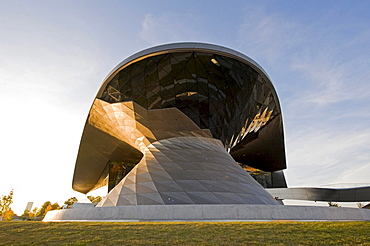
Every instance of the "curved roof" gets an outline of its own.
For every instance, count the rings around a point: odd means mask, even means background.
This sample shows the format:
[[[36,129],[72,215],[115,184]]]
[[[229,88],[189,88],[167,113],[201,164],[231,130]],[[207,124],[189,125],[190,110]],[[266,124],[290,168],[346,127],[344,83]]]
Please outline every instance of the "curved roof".
[[[157,46],[145,49],[132,55],[121,62],[106,76],[102,85],[98,92],[97,97],[99,98],[102,94],[106,86],[115,75],[123,69],[128,66],[145,58],[168,53],[183,52],[196,51],[201,52],[212,53],[217,54],[236,59],[249,65],[259,72],[260,75],[264,76],[272,88],[274,88],[268,75],[260,65],[255,61],[251,58],[235,50],[225,47],[213,44],[202,43],[194,42],[181,42],[179,43],[171,43]],[[276,91],[273,91],[275,97],[277,97]]]

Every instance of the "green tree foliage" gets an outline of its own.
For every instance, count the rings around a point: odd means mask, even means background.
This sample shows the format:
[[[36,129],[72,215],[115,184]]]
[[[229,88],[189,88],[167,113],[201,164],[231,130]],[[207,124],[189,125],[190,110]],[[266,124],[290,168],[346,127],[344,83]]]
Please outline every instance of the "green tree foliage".
[[[2,196],[0,202],[0,216],[3,216],[4,218],[4,213],[9,210],[11,210],[10,206],[13,202],[13,190],[11,190],[9,194],[10,195],[4,196]]]
[[[97,203],[101,201],[102,199],[102,197],[100,196],[95,196],[97,197],[91,196],[87,196],[88,199],[93,203]]]
[[[2,215],[3,222],[4,221],[8,221],[13,220],[13,216],[16,214],[10,209],[9,209],[5,211],[4,211]]]
[[[36,207],[31,210],[33,211],[30,211],[28,215],[29,215],[29,219],[33,220],[36,216],[38,212],[38,208]]]
[[[37,212],[36,217],[43,217],[45,216],[47,207],[52,203],[50,201],[46,201]]]
[[[56,202],[56,203],[51,204],[51,210],[56,210],[60,209],[60,205]]]
[[[58,203],[51,204],[51,203],[52,202],[48,201],[46,202],[45,202],[37,212],[36,216],[39,217],[44,217],[48,211],[60,209],[60,207]]]
[[[24,220],[27,220],[31,218],[29,216],[30,210],[25,209],[22,215],[21,214],[21,218]]]
[[[78,202],[78,200],[76,197],[72,197],[70,198],[63,203],[69,206],[73,205],[75,202]]]

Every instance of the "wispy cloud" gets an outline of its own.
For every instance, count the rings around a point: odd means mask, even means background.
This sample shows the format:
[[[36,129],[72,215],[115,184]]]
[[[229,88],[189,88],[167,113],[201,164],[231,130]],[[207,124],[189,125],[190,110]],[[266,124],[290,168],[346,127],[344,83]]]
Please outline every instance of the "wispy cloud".
[[[176,14],[168,13],[166,14],[147,14],[142,22],[142,26],[139,35],[140,38],[152,45],[163,43],[178,41],[189,41],[189,37],[194,40],[200,39],[198,29],[200,26],[194,25],[197,21],[197,17],[189,13],[185,14],[177,13]],[[191,28],[192,25],[195,28]]]
[[[328,28],[324,23],[341,14],[334,11],[328,11],[329,17],[316,19],[307,24],[301,19],[291,19],[285,14],[271,12],[264,5],[252,6],[246,9],[244,23],[240,25],[238,41],[242,51],[249,54],[264,66],[275,82],[276,87],[280,90],[283,111],[285,120],[288,167],[286,174],[290,185],[312,185],[342,182],[353,180],[365,183],[369,181],[367,176],[362,173],[370,173],[370,156],[363,153],[370,153],[370,127],[368,123],[370,119],[369,107],[370,101],[370,48],[364,44],[370,42],[369,30],[350,26],[357,31],[345,36],[345,27],[331,23]]]
[[[328,104],[338,103],[351,100],[357,100],[368,99],[370,96],[370,83],[366,83],[370,75],[370,70],[363,66],[370,66],[370,57],[361,59],[359,56],[356,60],[352,57],[348,58],[348,54],[343,54],[340,46],[338,46],[337,54],[329,54],[325,52],[325,48],[321,53],[317,52],[310,56],[303,56],[299,58],[295,57],[291,64],[291,69],[296,70],[302,74],[303,81],[308,82],[308,87],[304,94],[299,95],[301,102],[306,103],[315,104],[318,106],[324,106]]]
[[[370,48],[360,50],[356,47],[367,47],[363,45],[370,40],[370,32],[366,30],[361,30],[351,36],[343,36],[343,31],[339,28],[325,27],[322,18],[308,24],[306,23],[289,19],[281,14],[269,13],[263,5],[249,6],[245,14],[244,23],[240,25],[238,41],[241,48],[263,63],[267,63],[273,73],[277,70],[285,70],[287,74],[296,73],[297,77],[284,78],[290,80],[287,87],[297,89],[295,93],[301,100],[311,104],[324,105],[353,99],[366,98],[370,96],[370,83],[366,83],[370,75]],[[332,15],[338,14],[331,11]]]
[[[370,162],[368,153],[370,144],[370,131],[366,129],[349,129],[344,132],[339,132],[335,129],[331,131],[326,127],[322,129],[319,128],[314,131],[306,132],[293,132],[287,139],[287,151],[289,159],[288,168],[286,172],[289,184],[295,186],[299,185],[312,186],[333,183],[349,182],[351,173],[359,173],[359,170],[368,170]],[[368,182],[368,175],[361,175],[356,178],[356,182],[364,183]]]
[[[277,14],[267,14],[263,6],[258,5],[254,6],[249,6],[245,12],[244,22],[240,26],[238,34],[238,41],[240,48],[247,51],[254,56],[262,58],[270,62],[274,62],[278,59],[285,55],[286,51],[300,39],[296,32],[300,28],[297,24],[289,21]]]

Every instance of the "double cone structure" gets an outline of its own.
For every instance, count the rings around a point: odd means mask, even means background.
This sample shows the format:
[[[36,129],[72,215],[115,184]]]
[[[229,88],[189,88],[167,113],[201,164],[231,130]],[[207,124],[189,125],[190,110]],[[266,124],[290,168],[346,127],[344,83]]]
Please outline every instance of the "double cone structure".
[[[81,141],[73,179],[73,190],[85,193],[106,185],[110,193],[97,206],[200,204],[254,204],[277,205],[275,200],[245,169],[263,173],[263,183],[269,187],[285,187],[285,181],[282,170],[286,168],[283,132],[281,111],[276,93],[267,75],[259,65],[247,56],[230,49],[215,45],[196,43],[178,43],[154,47],[137,53],[120,63],[106,78],[94,101],[87,120]]]

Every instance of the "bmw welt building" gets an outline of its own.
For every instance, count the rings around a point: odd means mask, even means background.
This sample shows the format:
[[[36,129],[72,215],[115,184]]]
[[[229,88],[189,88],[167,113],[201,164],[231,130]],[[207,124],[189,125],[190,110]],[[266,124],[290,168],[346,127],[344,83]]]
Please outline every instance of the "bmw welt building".
[[[104,186],[108,186],[108,195],[93,208],[68,209],[48,213],[46,221],[79,220],[131,221],[150,220],[247,220],[302,219],[331,219],[328,208],[322,208],[320,216],[310,212],[303,216],[299,206],[282,206],[265,188],[287,188],[283,171],[286,167],[282,116],[278,97],[267,73],[252,59],[232,49],[204,43],[174,43],[146,49],[127,58],[111,71],[104,81],[91,107],[84,129],[76,162],[73,180],[73,189],[84,194]],[[370,219],[370,214],[361,213],[357,219]],[[335,219],[349,219],[344,216]],[[308,212],[311,207],[305,207]]]

